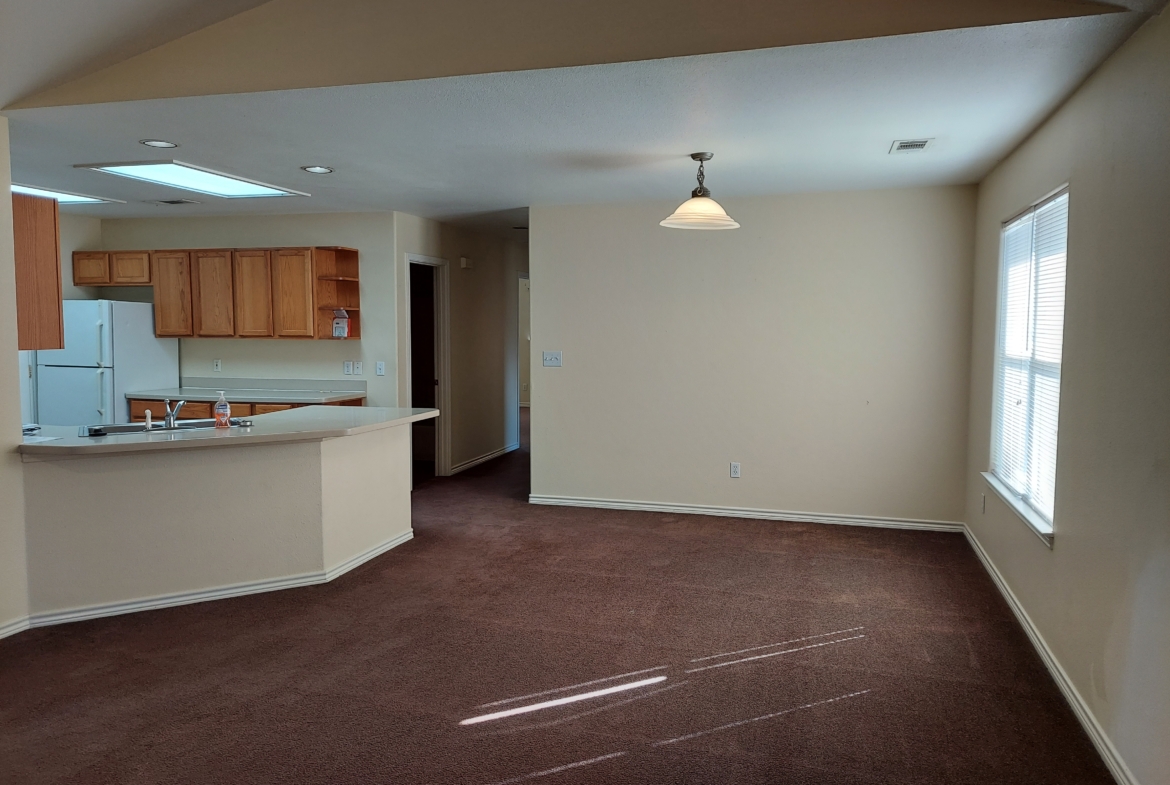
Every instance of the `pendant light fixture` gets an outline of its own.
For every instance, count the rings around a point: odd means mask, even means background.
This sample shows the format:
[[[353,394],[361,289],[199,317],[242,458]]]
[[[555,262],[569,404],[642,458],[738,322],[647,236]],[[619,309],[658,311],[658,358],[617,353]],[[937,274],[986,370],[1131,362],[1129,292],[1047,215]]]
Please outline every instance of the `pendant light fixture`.
[[[704,163],[712,159],[714,153],[706,152],[691,153],[691,158],[699,163],[697,176],[698,186],[692,192],[691,198],[682,204],[672,215],[661,221],[659,225],[670,228],[710,230],[733,229],[739,228],[740,224],[730,217],[722,207],[710,197],[710,191],[704,185],[705,176]]]

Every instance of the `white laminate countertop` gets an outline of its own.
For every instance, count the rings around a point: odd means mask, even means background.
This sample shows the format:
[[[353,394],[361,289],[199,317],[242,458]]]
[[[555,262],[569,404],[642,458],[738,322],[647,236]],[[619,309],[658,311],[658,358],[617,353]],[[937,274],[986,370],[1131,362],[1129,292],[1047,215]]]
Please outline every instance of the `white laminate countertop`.
[[[316,406],[306,407],[250,417],[252,427],[216,428],[146,432],[95,437],[80,437],[76,426],[45,426],[33,437],[27,437],[18,449],[25,460],[34,460],[122,453],[226,447],[289,441],[310,441],[349,436],[438,417],[438,409]]]
[[[356,399],[363,399],[367,397],[364,391],[292,389],[287,390],[273,389],[235,389],[225,388],[225,397],[229,402],[271,404],[324,404]],[[189,402],[216,402],[219,397],[219,388],[191,387],[179,387],[131,392],[126,393],[126,398],[136,400],[185,400]]]

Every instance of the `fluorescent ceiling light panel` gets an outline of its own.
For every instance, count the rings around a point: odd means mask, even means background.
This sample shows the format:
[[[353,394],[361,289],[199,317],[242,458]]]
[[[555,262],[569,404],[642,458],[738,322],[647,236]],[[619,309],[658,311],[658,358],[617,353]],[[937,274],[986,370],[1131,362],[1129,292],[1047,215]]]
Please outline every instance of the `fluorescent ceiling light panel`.
[[[129,178],[225,198],[242,198],[296,196],[308,196],[309,194],[280,188],[201,168],[177,161],[160,161],[78,165],[78,168],[87,168]]]
[[[38,197],[55,199],[61,204],[96,204],[112,202],[125,203],[120,200],[106,199],[62,192],[28,186],[11,184],[11,192]]]

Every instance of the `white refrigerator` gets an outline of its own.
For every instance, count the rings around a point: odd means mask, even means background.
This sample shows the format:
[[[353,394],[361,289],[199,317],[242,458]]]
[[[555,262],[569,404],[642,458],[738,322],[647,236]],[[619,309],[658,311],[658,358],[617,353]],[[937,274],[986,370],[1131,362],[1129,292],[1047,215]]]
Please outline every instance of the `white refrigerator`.
[[[36,380],[37,422],[42,425],[81,425],[130,422],[127,392],[179,386],[179,355],[178,338],[157,338],[154,333],[153,304],[103,300],[68,300],[63,302],[65,349],[38,351]]]

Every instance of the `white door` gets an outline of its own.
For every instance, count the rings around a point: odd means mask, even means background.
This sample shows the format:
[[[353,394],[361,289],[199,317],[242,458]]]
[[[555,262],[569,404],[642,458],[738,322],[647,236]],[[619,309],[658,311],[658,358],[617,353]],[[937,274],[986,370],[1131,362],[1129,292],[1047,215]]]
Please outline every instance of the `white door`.
[[[67,300],[63,302],[64,348],[57,350],[40,350],[37,359],[39,365],[96,367],[109,366],[112,362],[111,335],[109,320],[109,301],[99,300]]]
[[[109,369],[48,366],[40,365],[37,372],[38,424],[74,426],[105,423],[112,423],[113,371]]]

